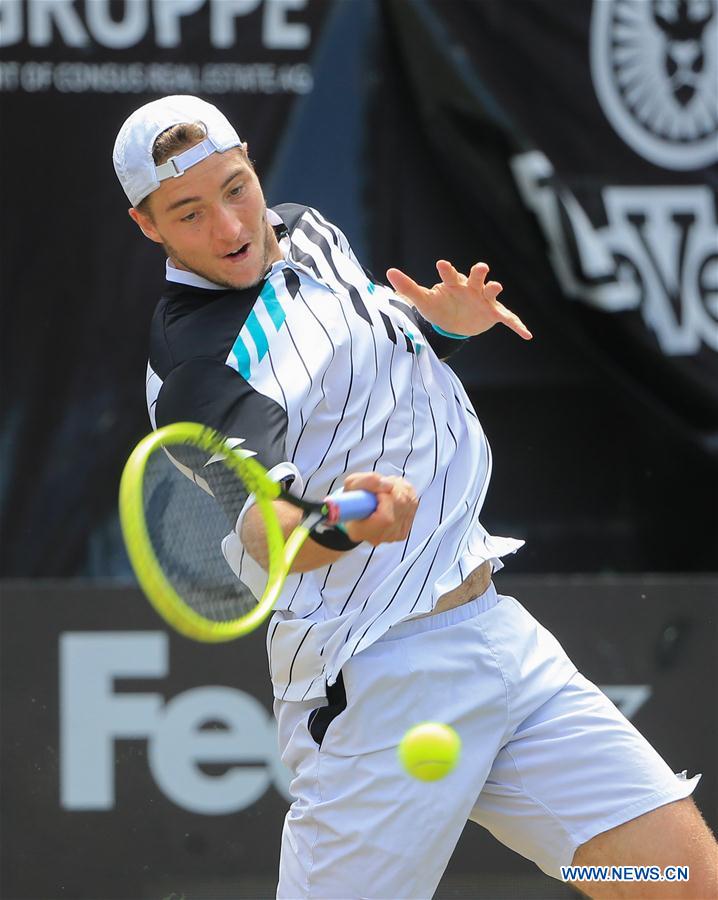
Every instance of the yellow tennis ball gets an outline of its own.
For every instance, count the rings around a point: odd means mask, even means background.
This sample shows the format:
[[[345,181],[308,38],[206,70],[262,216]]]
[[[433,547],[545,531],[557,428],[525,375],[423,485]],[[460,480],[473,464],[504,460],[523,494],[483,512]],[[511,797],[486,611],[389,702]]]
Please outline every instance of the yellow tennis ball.
[[[442,778],[452,771],[459,759],[461,748],[461,738],[451,726],[435,722],[423,722],[413,727],[406,732],[398,747],[399,760],[406,771],[415,778],[424,781],[434,781]]]

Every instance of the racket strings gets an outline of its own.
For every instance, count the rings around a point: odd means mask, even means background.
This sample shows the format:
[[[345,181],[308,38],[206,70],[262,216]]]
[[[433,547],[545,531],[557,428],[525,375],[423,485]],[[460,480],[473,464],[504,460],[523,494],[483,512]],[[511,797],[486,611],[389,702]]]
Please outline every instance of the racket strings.
[[[245,615],[253,609],[263,589],[263,583],[256,584],[259,567],[241,550],[234,556],[239,560],[238,571],[260,593],[256,595],[234,572],[222,550],[223,540],[228,537],[238,547],[237,537],[232,536],[237,518],[250,494],[239,477],[220,460],[207,464],[207,453],[187,445],[176,445],[152,453],[145,469],[143,490],[145,519],[152,549],[166,579],[185,605],[210,621],[225,622]],[[245,574],[245,569],[252,574],[252,579]]]

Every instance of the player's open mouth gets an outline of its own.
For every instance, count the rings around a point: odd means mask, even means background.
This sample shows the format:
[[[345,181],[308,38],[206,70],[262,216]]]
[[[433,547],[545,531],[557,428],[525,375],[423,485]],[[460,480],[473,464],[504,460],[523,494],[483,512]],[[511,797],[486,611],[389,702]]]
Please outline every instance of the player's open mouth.
[[[241,247],[237,250],[227,254],[225,258],[232,259],[241,259],[246,256],[250,246],[250,243],[246,243]]]

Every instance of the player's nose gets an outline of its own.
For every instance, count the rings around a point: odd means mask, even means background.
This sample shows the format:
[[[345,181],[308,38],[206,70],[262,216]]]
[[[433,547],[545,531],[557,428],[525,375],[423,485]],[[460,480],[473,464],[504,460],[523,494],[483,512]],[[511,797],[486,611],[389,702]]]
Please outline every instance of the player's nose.
[[[242,237],[244,229],[243,224],[235,212],[227,207],[220,207],[215,210],[212,225],[212,234],[218,248],[222,253],[237,249],[239,243],[242,243]]]

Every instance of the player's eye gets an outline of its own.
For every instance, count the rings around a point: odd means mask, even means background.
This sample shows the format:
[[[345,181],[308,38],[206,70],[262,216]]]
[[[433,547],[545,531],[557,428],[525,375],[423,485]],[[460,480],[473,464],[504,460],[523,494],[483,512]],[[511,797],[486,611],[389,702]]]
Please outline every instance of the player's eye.
[[[230,196],[237,196],[241,193],[243,189],[243,185],[238,185],[234,187],[229,192]]]
[[[182,217],[181,221],[186,222],[192,222],[196,220],[197,214],[196,212],[192,212]]]

